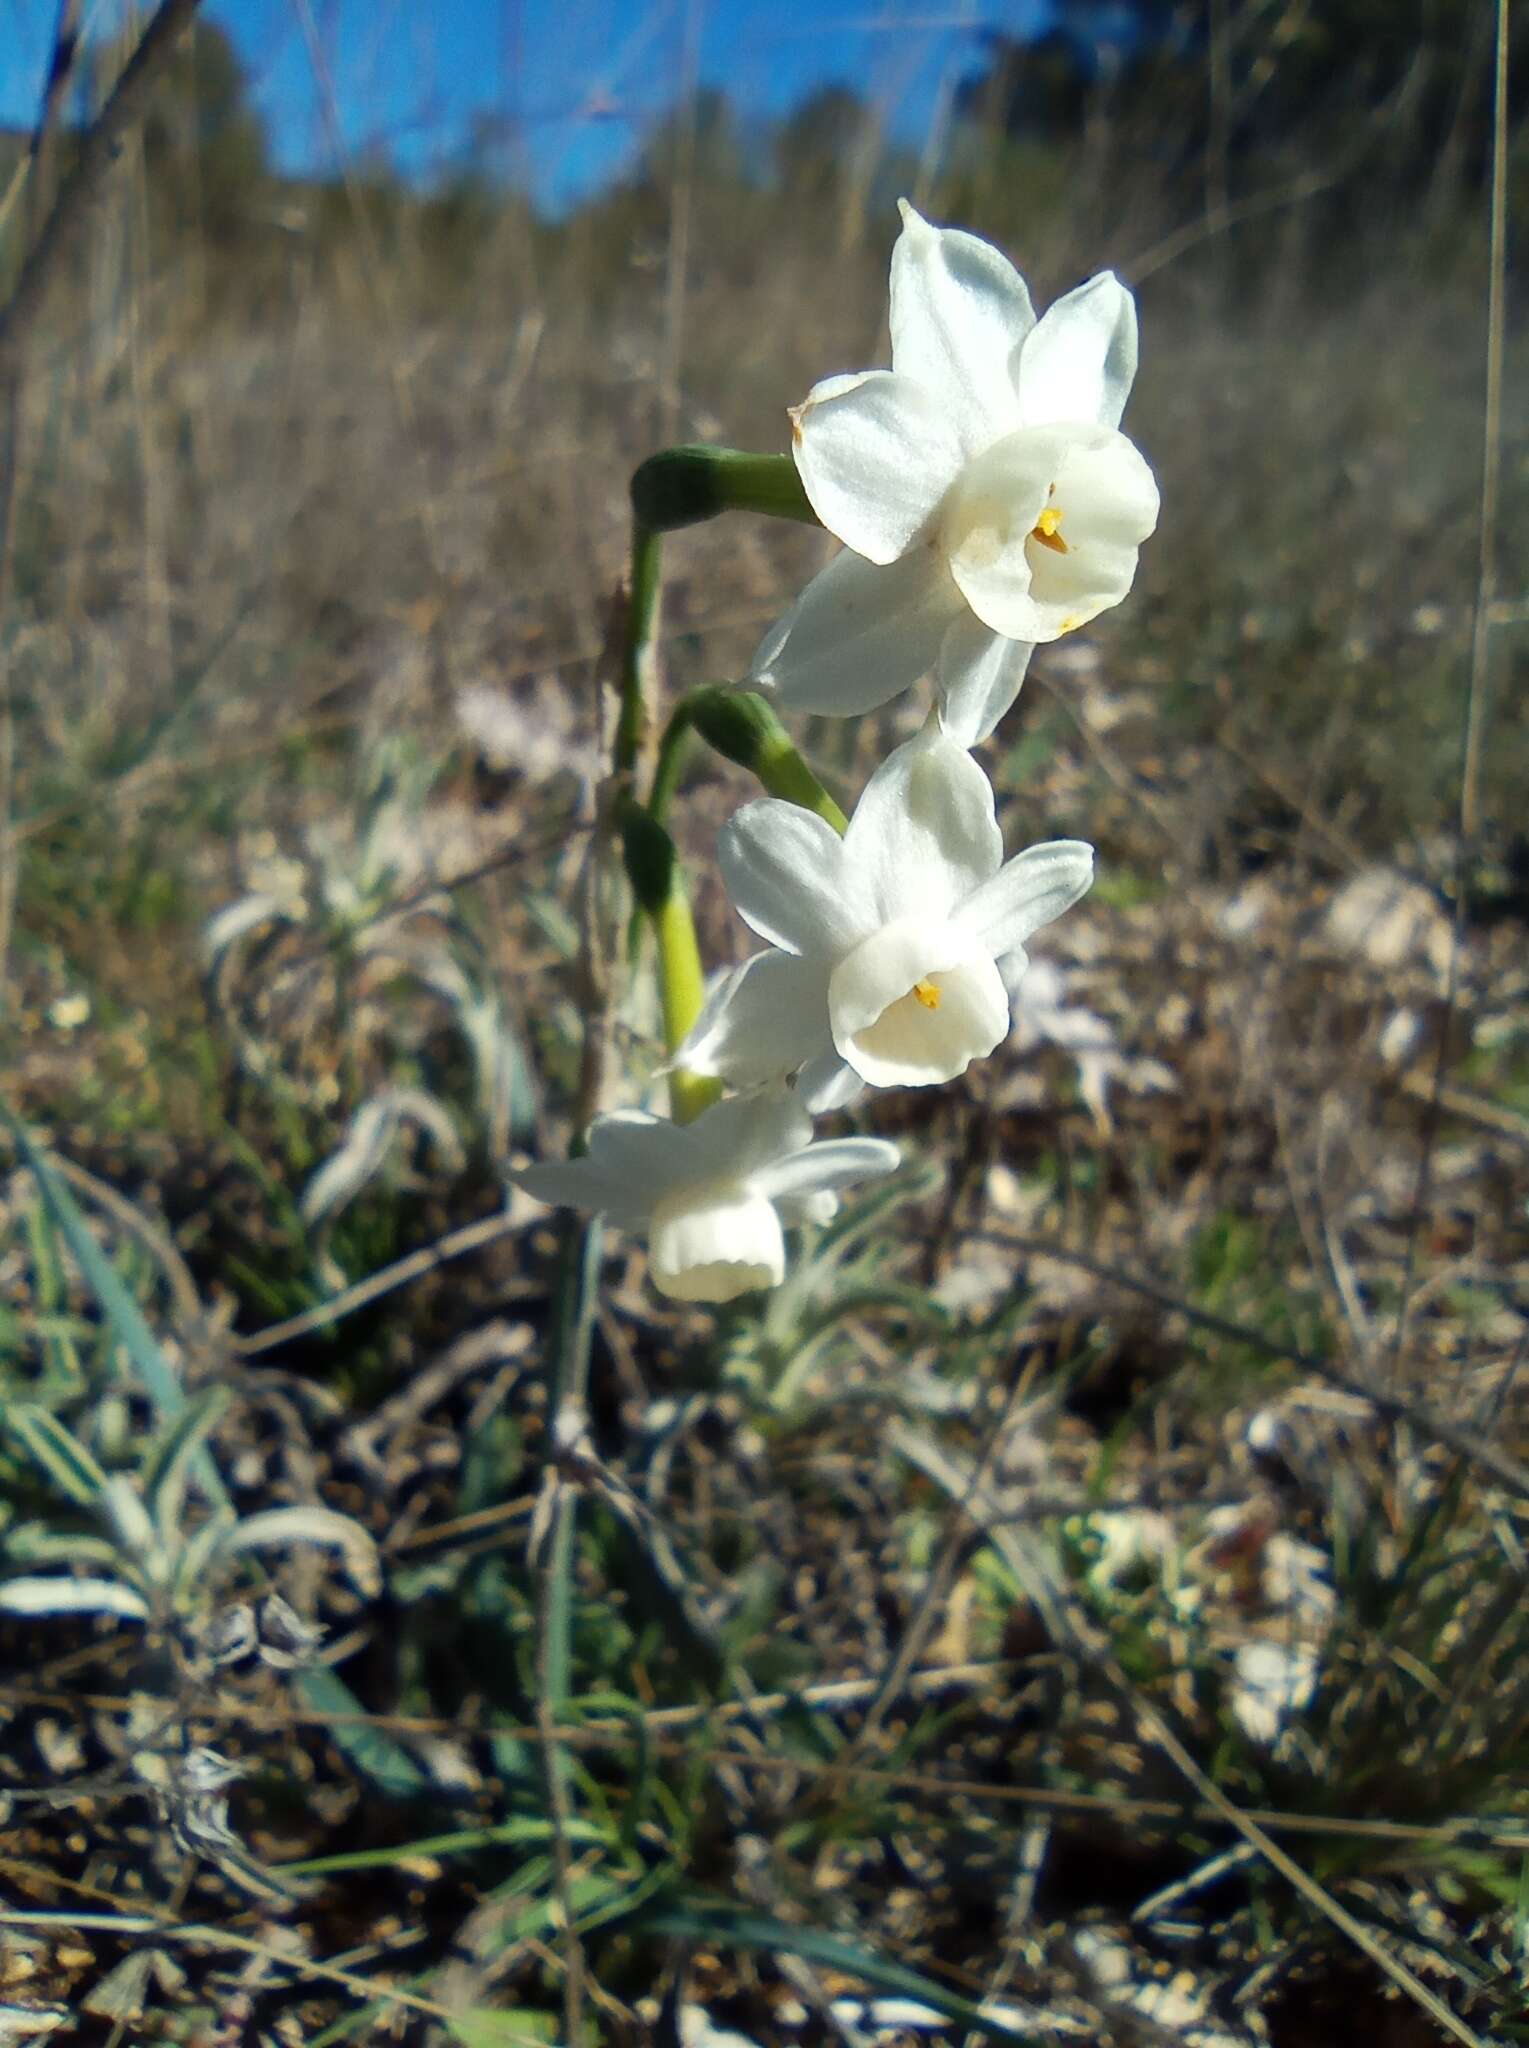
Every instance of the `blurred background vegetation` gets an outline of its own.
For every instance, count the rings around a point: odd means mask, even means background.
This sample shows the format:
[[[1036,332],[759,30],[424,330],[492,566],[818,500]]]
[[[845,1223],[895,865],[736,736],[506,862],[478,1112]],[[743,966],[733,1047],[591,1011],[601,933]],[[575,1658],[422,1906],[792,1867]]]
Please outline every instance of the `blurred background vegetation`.
[[[1210,2043],[1523,2039],[1529,1671],[1523,1555],[1529,1167],[1528,436],[1521,278],[1506,277],[1502,419],[1485,418],[1495,6],[1476,0],[1058,0],[1046,34],[979,33],[920,136],[852,81],[765,122],[718,86],[675,91],[623,174],[561,210],[540,208],[506,172],[521,138],[487,119],[445,175],[408,175],[365,151],[311,177],[280,172],[233,42],[206,20],[179,46],[50,292],[0,416],[0,953],[7,1102],[57,1154],[62,1197],[18,1153],[2,1186],[0,1566],[108,1575],[116,1606],[0,1617],[8,1870],[41,1911],[153,1909],[184,1982],[129,1932],[62,1946],[0,1922],[0,1957],[115,2043],[132,2012],[197,2043],[246,1996],[258,2040],[564,2038],[570,1972],[588,1970],[581,2037],[695,2047],[973,2027],[993,1997],[1011,2037]],[[717,1318],[660,1310],[624,1246],[605,1264],[577,1537],[562,1554],[566,1670],[543,1662],[550,1240],[545,1216],[505,1205],[504,1160],[561,1144],[579,1042],[574,897],[633,465],[676,439],[782,450],[786,410],[820,376],[885,360],[886,269],[900,195],[1005,247],[1042,303],[1108,265],[1138,292],[1143,366],[1125,424],[1160,474],[1164,512],[1128,603],[1038,659],[986,761],[1011,843],[1074,832],[1099,844],[1101,885],[1061,929],[1016,1042],[955,1088],[861,1108],[920,1164],[808,1246],[780,1295]],[[661,646],[668,688],[731,678],[826,549],[821,534],[726,520],[670,543]],[[272,1562],[286,1606],[241,1667],[232,1538],[172,1615],[145,1558],[178,1584],[221,1491],[247,1524],[272,1509],[350,1516],[364,1573]],[[0,137],[0,298],[135,40],[86,45],[48,147]],[[741,953],[709,856],[745,778],[697,758],[680,812],[709,962]],[[149,1701],[182,1757],[213,1741],[250,1771],[221,1835],[198,1788],[127,1778]],[[1215,1797],[1256,1813],[1374,1945],[1366,1952],[1218,1816]],[[908,707],[804,736],[846,795],[905,723]],[[1505,76],[1509,250],[1529,199],[1529,41]],[[554,1856],[538,1717],[552,1708],[589,1739],[556,1754],[575,1859]],[[1483,439],[1497,439],[1496,577],[1482,578]],[[259,1894],[258,1871],[304,1864],[314,1904]],[[291,1615],[330,1645],[349,1692],[322,1687]],[[1472,701],[1484,744],[1462,831],[1462,737]],[[654,1022],[634,998],[620,1023],[640,1083]],[[844,2004],[869,1988],[924,2003],[922,2021]],[[256,1949],[187,1948],[192,1912]],[[1447,2019],[1387,1978],[1376,1948],[1433,1991]],[[161,1354],[194,1407],[154,1413]],[[1248,1674],[1274,1652],[1288,1689],[1259,1701]],[[135,1323],[90,1261],[99,1239]]]

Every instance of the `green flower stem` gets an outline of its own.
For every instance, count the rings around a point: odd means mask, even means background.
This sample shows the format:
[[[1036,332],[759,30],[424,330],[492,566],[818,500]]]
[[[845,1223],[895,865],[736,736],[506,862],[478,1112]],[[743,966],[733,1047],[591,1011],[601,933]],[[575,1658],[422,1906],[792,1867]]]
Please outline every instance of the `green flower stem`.
[[[676,703],[660,741],[648,810],[657,823],[666,825],[678,784],[687,741],[692,731],[700,735],[715,751],[752,772],[769,793],[817,814],[842,836],[847,827],[847,817],[804,760],[765,697],[721,684],[695,689]]]
[[[789,456],[758,454],[695,444],[667,449],[648,458],[634,472],[630,488],[635,517],[640,524],[658,533],[699,523],[728,510],[739,510],[811,524],[819,523],[807,499],[793,461]]]
[[[655,822],[665,827],[677,789],[689,738],[693,730],[692,705],[697,692],[692,692],[675,704],[659,742],[653,779],[648,802],[648,811]]]
[[[675,1053],[699,1016],[705,995],[704,975],[682,864],[666,830],[645,807],[629,796],[619,802],[617,815],[627,873],[637,901],[651,923],[657,946],[660,993],[667,1051]],[[720,1082],[676,1068],[669,1076],[672,1113],[678,1122],[689,1121],[721,1096]]]
[[[667,1047],[672,1054],[685,1039],[700,1013],[705,993],[704,976],[690,903],[681,885],[652,918],[658,945],[660,988]],[[669,1074],[671,1109],[675,1122],[687,1123],[720,1098],[722,1082],[674,1067]]]
[[[631,548],[628,607],[620,691],[620,711],[613,746],[612,768],[616,775],[630,775],[637,765],[647,733],[649,715],[648,700],[653,664],[653,645],[657,632],[661,577],[661,537],[658,530],[634,516]]]

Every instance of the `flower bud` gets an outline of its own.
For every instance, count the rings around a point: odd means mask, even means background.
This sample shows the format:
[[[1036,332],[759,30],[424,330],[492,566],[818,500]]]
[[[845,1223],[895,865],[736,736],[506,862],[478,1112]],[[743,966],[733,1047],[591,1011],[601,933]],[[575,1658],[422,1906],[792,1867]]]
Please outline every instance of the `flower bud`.
[[[663,532],[698,523],[732,509],[818,524],[791,458],[693,444],[664,450],[645,460],[634,472],[630,488],[635,519],[652,532]]]
[[[845,816],[805,763],[771,704],[759,693],[715,686],[694,690],[686,700],[686,710],[694,730],[717,752],[753,773],[770,794],[816,813],[842,834],[846,823]]]

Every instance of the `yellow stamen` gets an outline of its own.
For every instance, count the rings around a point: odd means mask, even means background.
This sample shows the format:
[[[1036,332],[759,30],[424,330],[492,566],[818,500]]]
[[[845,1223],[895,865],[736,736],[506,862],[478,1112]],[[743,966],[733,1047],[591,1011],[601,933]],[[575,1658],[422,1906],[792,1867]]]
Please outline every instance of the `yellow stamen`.
[[[941,991],[938,986],[927,980],[921,980],[914,985],[911,992],[922,1006],[931,1011],[938,1009],[941,1001]]]
[[[1030,536],[1056,553],[1065,554],[1070,551],[1068,544],[1060,535],[1062,516],[1060,510],[1048,504],[1042,511]]]

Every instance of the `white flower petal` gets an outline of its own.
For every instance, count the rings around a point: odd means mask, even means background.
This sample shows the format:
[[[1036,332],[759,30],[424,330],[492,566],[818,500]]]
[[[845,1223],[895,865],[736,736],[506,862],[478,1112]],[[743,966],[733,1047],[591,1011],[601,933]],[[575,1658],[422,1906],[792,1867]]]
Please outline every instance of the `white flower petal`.
[[[891,269],[890,323],[894,371],[926,386],[947,408],[967,456],[974,455],[1019,424],[1021,416],[1010,369],[1017,350],[1036,323],[1028,291],[1009,260],[992,245],[963,231],[935,229],[902,201],[903,229],[894,248]]]
[[[759,936],[788,953],[820,958],[838,953],[854,943],[876,922],[868,891],[845,857],[845,843],[822,818],[782,799],[765,798],[746,805],[726,823],[718,839],[718,859],[728,893],[740,916]]]
[[[630,1173],[639,1176],[650,1172],[655,1152],[666,1146],[668,1135],[676,1128],[666,1119],[642,1110],[620,1110],[599,1115],[591,1126],[588,1142],[588,1156],[592,1164],[601,1170],[617,1174]]]
[[[795,1084],[795,1092],[813,1116],[826,1115],[848,1108],[863,1094],[865,1085],[860,1076],[840,1058],[836,1050],[831,1050],[804,1067]]]
[[[888,1141],[865,1137],[820,1141],[787,1158],[775,1162],[755,1178],[754,1185],[773,1200],[796,1200],[815,1191],[836,1190],[868,1178],[892,1173],[900,1164],[899,1148]]]
[[[961,745],[935,730],[922,733],[895,750],[872,775],[855,809],[843,841],[845,865],[873,903],[875,925],[915,913],[939,920],[997,871],[1002,859],[1002,836],[996,823],[993,790],[983,769]]]
[[[1008,862],[956,911],[958,927],[993,957],[1018,952],[1033,933],[1062,914],[1086,892],[1093,878],[1094,849],[1085,842],[1062,840],[1033,846]]]
[[[1019,345],[1012,366],[1022,420],[1027,426],[1061,422],[1096,422],[1112,428],[1118,426],[1137,368],[1138,336],[1134,297],[1111,273],[1105,271],[1055,302]]]
[[[629,1110],[602,1115],[591,1126],[586,1154],[580,1158],[534,1165],[511,1172],[509,1178],[539,1201],[607,1215],[619,1229],[637,1228],[650,1213],[654,1202],[691,1173],[692,1138],[689,1129],[642,1111]]]
[[[680,1131],[687,1148],[687,1179],[691,1181],[724,1178],[744,1182],[756,1167],[811,1142],[812,1121],[805,1107],[787,1087],[751,1090],[715,1104]]]
[[[833,1189],[870,1172],[888,1171],[896,1162],[895,1149],[877,1142],[828,1147],[825,1159],[812,1165],[812,1118],[800,1096],[778,1086],[727,1098],[684,1127],[636,1113],[598,1120],[591,1133],[592,1152],[603,1143],[607,1156],[603,1165],[592,1156],[562,1165],[527,1169],[513,1177],[542,1198],[605,1211],[630,1230],[647,1227],[652,1277],[659,1290],[686,1301],[717,1303],[782,1280],[785,1264],[782,1222],[772,1203],[778,1191],[797,1215],[824,1220],[833,1212]]]
[[[509,1171],[509,1180],[537,1200],[552,1206],[566,1206],[591,1214],[606,1214],[618,1227],[632,1229],[642,1222],[648,1211],[647,1201],[636,1198],[632,1189],[621,1186],[586,1157],[562,1162],[547,1162]]]
[[[697,1200],[694,1192],[684,1189],[655,1208],[650,1231],[650,1270],[655,1286],[671,1297],[691,1302],[713,1304],[729,1301],[743,1293],[779,1284],[786,1267],[781,1221],[767,1196],[744,1190]]]
[[[675,1054],[672,1065],[703,1075],[723,1077],[741,1087],[778,1079],[826,1053],[831,1045],[827,1019],[827,969],[825,963],[774,950],[757,954],[727,975],[707,1002],[695,1026]]]
[[[871,1086],[929,1086],[955,1078],[976,1058],[987,1056],[1007,1034],[1010,1021],[1008,998],[993,958],[967,930],[915,915],[886,925],[838,964],[829,983],[829,1009],[835,1044],[842,1056]]]
[[[937,548],[922,544],[888,566],[877,565],[846,549],[827,565],[765,637],[755,655],[750,680],[774,692],[788,709],[838,716],[857,714],[885,703],[918,681],[935,664],[946,628],[965,605]]]
[[[1010,639],[993,631],[968,610],[948,628],[941,649],[937,679],[942,731],[957,744],[970,749],[990,736],[1019,693],[1034,649],[1034,643]]]
[[[802,406],[792,412],[795,461],[808,497],[825,528],[870,562],[885,566],[905,553],[933,513],[961,467],[962,453],[944,403],[924,386],[890,372],[870,372],[859,376],[834,378],[816,386]]]

